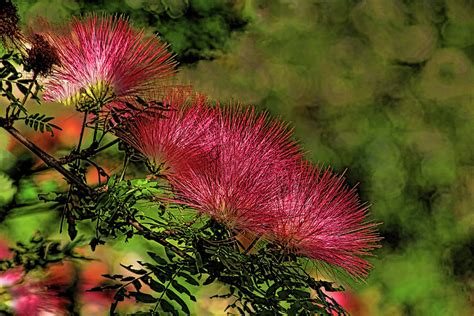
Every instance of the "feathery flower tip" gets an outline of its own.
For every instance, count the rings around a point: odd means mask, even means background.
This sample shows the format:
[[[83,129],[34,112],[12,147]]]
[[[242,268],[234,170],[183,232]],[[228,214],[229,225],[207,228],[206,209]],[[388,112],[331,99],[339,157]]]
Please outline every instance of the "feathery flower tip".
[[[118,132],[125,141],[145,156],[149,168],[154,174],[170,175],[196,165],[201,161],[208,145],[203,142],[203,136],[214,118],[211,108],[207,106],[205,98],[198,95],[190,96],[186,90],[178,89],[170,92],[164,99],[163,103],[167,110],[155,112],[139,117],[129,124],[126,129]]]
[[[45,86],[44,100],[55,101],[77,106],[81,109],[84,107],[88,108],[95,104],[99,108],[108,103],[121,98],[131,98],[145,94],[156,87],[158,81],[174,74],[175,63],[172,59],[171,53],[167,51],[167,45],[162,43],[156,36],[145,36],[144,31],[133,29],[127,20],[122,17],[100,17],[92,15],[80,20],[75,18],[68,24],[61,28],[56,28],[46,25],[46,31],[41,33],[57,51],[62,65],[54,68],[49,80]]]
[[[367,207],[361,204],[354,189],[350,189],[345,186],[343,177],[333,174],[330,170],[322,171],[306,163],[304,163],[289,171],[278,198],[273,201],[273,208],[278,215],[268,234],[270,238],[287,247],[290,251],[343,268],[351,275],[356,278],[366,277],[371,266],[368,262],[359,256],[370,255],[370,251],[378,247],[379,238],[375,228],[376,224],[367,222]]]
[[[214,145],[208,162],[199,168],[194,168],[185,173],[177,174],[170,180],[177,193],[177,199],[201,212],[210,216],[232,228],[236,227],[258,233],[272,222],[274,216],[267,200],[272,200],[278,192],[279,185],[276,175],[285,169],[287,165],[300,158],[300,154],[298,148],[290,138],[291,134],[282,123],[268,119],[267,115],[257,114],[253,108],[244,109],[236,107],[217,110],[217,119],[209,133]]]

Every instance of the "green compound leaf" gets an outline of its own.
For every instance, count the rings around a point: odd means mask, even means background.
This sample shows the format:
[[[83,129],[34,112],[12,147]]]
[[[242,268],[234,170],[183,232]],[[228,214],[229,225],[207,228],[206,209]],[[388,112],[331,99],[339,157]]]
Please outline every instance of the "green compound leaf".
[[[30,127],[37,131],[39,130],[42,134],[46,131],[50,132],[52,137],[54,134],[53,129],[62,130],[59,126],[56,125],[49,122],[50,121],[54,119],[54,117],[48,117],[44,114],[37,113],[30,115],[28,115],[25,119],[25,124]]]

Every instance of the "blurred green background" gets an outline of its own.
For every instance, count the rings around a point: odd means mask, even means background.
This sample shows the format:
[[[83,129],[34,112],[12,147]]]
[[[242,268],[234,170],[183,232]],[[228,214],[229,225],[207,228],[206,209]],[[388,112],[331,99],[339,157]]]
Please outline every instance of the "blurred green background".
[[[381,222],[382,247],[371,260],[375,267],[366,284],[354,284],[344,299],[352,315],[474,315],[474,234],[474,67],[474,2],[469,0],[428,0],[406,1],[375,0],[361,1],[339,0],[256,0],[252,1],[160,0],[136,0],[83,2],[71,0],[38,1],[18,0],[17,4],[24,22],[38,15],[60,22],[70,16],[92,11],[120,12],[129,16],[134,25],[145,27],[169,42],[181,63],[178,81],[191,84],[214,99],[252,104],[292,123],[309,159],[342,172],[347,169],[346,175],[352,186],[358,183],[362,199],[371,203],[372,219]],[[30,182],[16,183],[13,174],[0,171],[0,205],[20,196],[15,191],[27,192],[20,186],[33,186]],[[40,219],[35,215],[31,221],[31,227],[23,226],[21,233],[8,217],[1,231],[13,239],[26,237],[26,231],[37,229]],[[21,162],[7,148],[5,134],[0,134],[0,166],[4,171]],[[66,114],[65,124],[70,126],[73,114]],[[49,187],[34,190],[49,191]]]

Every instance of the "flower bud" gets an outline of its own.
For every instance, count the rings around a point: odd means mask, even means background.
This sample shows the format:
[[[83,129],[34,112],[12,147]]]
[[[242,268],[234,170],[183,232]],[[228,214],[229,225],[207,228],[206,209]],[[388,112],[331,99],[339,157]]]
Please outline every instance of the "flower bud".
[[[9,0],[0,0],[0,42],[7,48],[19,48],[21,45],[21,41],[23,36],[18,26],[19,20],[20,20],[15,5]]]
[[[37,75],[47,76],[51,71],[53,66],[59,64],[59,58],[56,49],[49,44],[49,42],[44,39],[44,37],[38,34],[33,34],[30,39],[31,44],[31,48],[27,49],[27,53],[25,59],[25,67],[27,71],[33,71]]]

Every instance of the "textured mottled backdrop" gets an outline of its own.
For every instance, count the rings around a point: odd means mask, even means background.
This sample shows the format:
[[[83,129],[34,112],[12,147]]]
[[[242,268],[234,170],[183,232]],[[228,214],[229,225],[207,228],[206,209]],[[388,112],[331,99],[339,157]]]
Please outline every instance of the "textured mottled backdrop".
[[[361,196],[370,203],[374,219],[382,222],[383,247],[372,260],[375,268],[366,284],[355,284],[351,295],[345,297],[354,315],[473,315],[473,310],[474,147],[474,2],[469,0],[367,1],[334,0],[278,1],[207,1],[203,0],[157,1],[146,0],[98,1],[92,5],[72,0],[39,1],[16,1],[25,22],[38,14],[59,22],[71,15],[98,10],[127,13],[135,24],[160,32],[171,45],[181,63],[181,81],[194,84],[198,90],[208,93],[212,98],[254,104],[292,122],[310,159],[341,171],[347,168],[346,174],[352,184],[360,183]],[[0,184],[6,183],[0,194],[8,194],[8,181],[0,175]],[[9,155],[0,151],[0,159]]]

